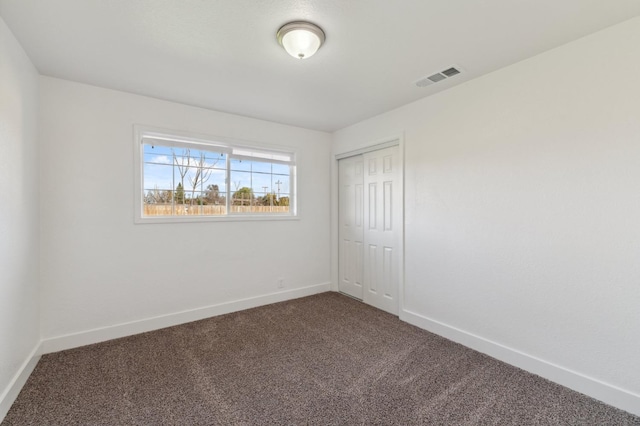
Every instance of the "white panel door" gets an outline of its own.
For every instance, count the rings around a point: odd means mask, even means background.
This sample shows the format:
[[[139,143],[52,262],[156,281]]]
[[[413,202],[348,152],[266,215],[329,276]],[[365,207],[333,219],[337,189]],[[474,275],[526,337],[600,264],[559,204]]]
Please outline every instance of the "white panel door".
[[[363,186],[363,156],[360,155],[339,160],[339,291],[359,299],[363,299],[363,274],[364,270],[363,259],[364,250],[363,235],[363,207],[364,203]]]
[[[363,301],[378,308],[394,314],[398,314],[398,294],[401,262],[400,257],[402,238],[402,210],[400,161],[399,156],[399,149],[397,146],[363,154],[364,166],[364,285]]]

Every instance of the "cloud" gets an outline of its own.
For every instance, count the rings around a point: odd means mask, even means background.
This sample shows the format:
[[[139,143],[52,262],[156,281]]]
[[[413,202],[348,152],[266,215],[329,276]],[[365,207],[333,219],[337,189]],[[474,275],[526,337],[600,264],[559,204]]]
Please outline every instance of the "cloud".
[[[172,162],[170,158],[168,156],[164,155],[158,155],[154,157],[152,157],[149,161],[149,162],[163,164],[171,164]]]

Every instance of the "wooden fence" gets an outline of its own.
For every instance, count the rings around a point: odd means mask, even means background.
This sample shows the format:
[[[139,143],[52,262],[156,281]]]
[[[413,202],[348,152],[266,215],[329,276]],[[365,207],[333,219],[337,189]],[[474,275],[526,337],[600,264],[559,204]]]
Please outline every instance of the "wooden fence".
[[[223,215],[227,214],[226,206],[218,205],[177,205],[173,206],[170,204],[145,204],[143,210],[144,216],[170,216],[179,215],[202,216],[210,216]],[[231,213],[287,213],[290,211],[288,206],[231,206]]]

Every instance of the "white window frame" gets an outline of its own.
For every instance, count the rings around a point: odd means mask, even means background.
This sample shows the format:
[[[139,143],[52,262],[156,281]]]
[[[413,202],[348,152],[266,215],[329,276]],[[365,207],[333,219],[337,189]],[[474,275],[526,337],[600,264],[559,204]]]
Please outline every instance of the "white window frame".
[[[201,222],[252,221],[297,220],[297,154],[296,150],[290,147],[273,145],[265,143],[254,143],[227,138],[202,135],[138,125],[134,125],[134,224]],[[211,148],[227,154],[226,169],[226,215],[186,215],[164,216],[143,216],[144,200],[144,141],[150,139],[154,140],[167,141],[165,146],[173,144],[181,147],[202,149]],[[283,159],[289,158],[290,168],[290,177],[289,212],[285,213],[274,212],[266,213],[249,213],[231,212],[230,205],[232,194],[230,186],[230,162],[231,158],[254,159],[272,159],[278,161],[279,153]]]

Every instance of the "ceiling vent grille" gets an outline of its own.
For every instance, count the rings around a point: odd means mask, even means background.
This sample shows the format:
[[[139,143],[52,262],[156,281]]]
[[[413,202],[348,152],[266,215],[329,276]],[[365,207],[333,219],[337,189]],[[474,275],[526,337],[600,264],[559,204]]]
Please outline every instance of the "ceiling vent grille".
[[[444,70],[431,75],[426,77],[424,77],[415,82],[416,86],[421,87],[425,87],[435,83],[437,83],[446,79],[454,76],[461,73],[459,69],[455,67],[451,67]]]

